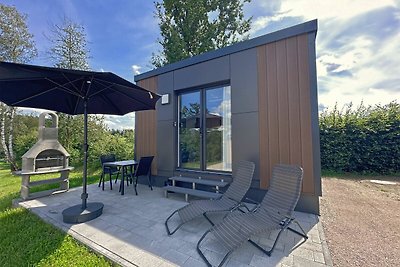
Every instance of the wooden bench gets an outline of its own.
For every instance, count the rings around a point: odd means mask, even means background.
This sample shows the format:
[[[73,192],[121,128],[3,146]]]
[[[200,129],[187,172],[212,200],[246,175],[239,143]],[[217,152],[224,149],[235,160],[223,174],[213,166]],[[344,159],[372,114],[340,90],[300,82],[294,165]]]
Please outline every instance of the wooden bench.
[[[172,192],[185,194],[185,200],[188,201],[188,196],[191,195],[204,198],[208,198],[212,199],[219,198],[222,194],[219,193],[219,189],[229,184],[229,183],[223,180],[214,180],[198,178],[185,177],[181,176],[176,176],[168,178],[172,182],[172,186],[165,186],[164,188],[165,192],[165,196],[168,197],[168,192]],[[197,184],[208,186],[215,187],[215,192],[206,191],[196,188]],[[191,183],[193,188],[189,188],[176,186],[176,182]]]

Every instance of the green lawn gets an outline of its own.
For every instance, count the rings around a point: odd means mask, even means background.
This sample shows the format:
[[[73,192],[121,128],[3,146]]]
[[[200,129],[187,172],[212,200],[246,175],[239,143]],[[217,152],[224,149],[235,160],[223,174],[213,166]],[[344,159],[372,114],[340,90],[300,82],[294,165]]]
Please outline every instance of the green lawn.
[[[22,208],[11,209],[11,203],[12,199],[17,198],[20,190],[21,178],[10,174],[8,165],[0,161],[0,266],[88,266],[116,266],[103,257],[93,253],[84,246],[75,241],[72,237],[52,226],[44,222],[35,215]],[[70,178],[70,187],[80,186],[82,182],[81,168],[71,173]],[[98,182],[99,170],[91,170],[89,172],[88,183]]]

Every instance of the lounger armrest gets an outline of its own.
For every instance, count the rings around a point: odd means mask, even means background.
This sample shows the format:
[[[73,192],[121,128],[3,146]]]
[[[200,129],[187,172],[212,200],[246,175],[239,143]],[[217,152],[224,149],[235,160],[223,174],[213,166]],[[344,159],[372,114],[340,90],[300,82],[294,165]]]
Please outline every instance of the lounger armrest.
[[[279,225],[283,227],[284,228],[288,226],[294,219],[295,218],[287,217],[281,221]]]
[[[282,219],[283,218],[285,218],[281,221],[290,220],[294,220],[295,218],[290,214],[289,214],[287,210],[283,210],[278,208],[272,207],[265,207],[263,206],[259,208],[263,209],[265,212],[270,213],[276,213],[280,215]]]

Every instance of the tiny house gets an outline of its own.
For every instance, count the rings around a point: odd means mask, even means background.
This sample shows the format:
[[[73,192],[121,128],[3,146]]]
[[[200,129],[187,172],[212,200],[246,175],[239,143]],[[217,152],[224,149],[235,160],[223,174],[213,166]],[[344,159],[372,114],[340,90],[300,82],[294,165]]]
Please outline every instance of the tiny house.
[[[155,111],[142,111],[136,113],[135,128],[135,158],[154,154],[155,158],[152,168],[153,179],[160,185],[169,177],[177,175],[215,179],[228,179],[237,161],[242,160],[252,161],[257,165],[249,195],[254,199],[261,199],[268,188],[269,180],[273,166],[278,163],[295,164],[302,166],[304,173],[302,193],[296,209],[318,214],[321,189],[317,89],[315,40],[317,31],[317,20],[308,22],[251,39],[220,49],[199,55],[135,76],[135,81],[141,86],[162,96]]]

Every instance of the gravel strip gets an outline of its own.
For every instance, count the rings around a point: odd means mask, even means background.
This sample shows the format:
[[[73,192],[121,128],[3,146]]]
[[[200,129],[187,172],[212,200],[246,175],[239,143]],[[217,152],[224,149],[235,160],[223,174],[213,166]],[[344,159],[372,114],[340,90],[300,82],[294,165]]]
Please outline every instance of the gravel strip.
[[[400,262],[400,186],[398,182],[396,185],[381,185],[372,183],[368,180],[348,179],[322,178],[323,196],[321,199],[321,216],[324,230],[334,266],[399,266]]]

